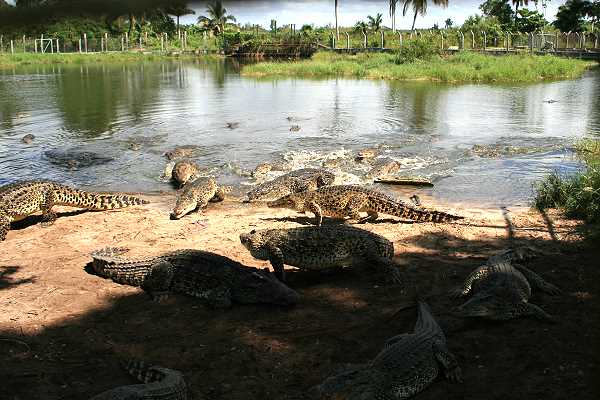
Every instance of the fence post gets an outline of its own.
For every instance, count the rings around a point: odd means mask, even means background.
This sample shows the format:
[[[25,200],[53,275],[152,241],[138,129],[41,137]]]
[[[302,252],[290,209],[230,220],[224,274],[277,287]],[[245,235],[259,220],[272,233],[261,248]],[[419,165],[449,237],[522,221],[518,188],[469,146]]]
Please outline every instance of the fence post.
[[[565,48],[567,48],[568,50],[569,44],[569,37],[571,33],[571,31],[570,31],[566,33],[566,43]]]
[[[350,41],[350,36],[348,32],[345,32],[346,37],[347,41],[347,49],[349,50],[351,48]]]
[[[598,33],[595,33],[594,49],[598,48]],[[1,46],[1,39],[0,41],[0,48]]]
[[[367,35],[363,30],[362,34],[363,32],[363,47],[366,48],[367,48],[368,39]]]
[[[121,35],[121,52],[124,52],[124,37],[125,36]]]
[[[11,38],[10,42],[11,54],[14,54],[14,48],[13,41]]]
[[[59,40],[57,37],[56,42],[56,52],[59,53],[60,53]]]
[[[105,37],[101,36],[101,52],[104,52],[104,38]]]
[[[483,50],[486,51],[487,45],[487,36],[485,31],[482,31],[483,39]]]
[[[105,50],[107,52],[109,51],[108,42],[108,35],[106,31],[104,34]]]
[[[128,33],[126,30],[125,35],[125,44],[127,51],[129,48],[129,40]]]
[[[24,35],[22,36],[23,46],[23,51],[25,54],[26,50],[26,36]],[[1,48],[1,43],[0,46]]]
[[[510,50],[510,43],[511,33],[512,32],[508,31],[506,33],[506,52],[508,53]]]
[[[384,31],[382,30],[380,31],[381,35],[381,49],[384,49],[385,47],[385,38]]]
[[[142,45],[142,36],[140,33],[139,38],[139,47],[141,51]]]
[[[185,52],[187,45],[187,30],[184,31],[183,49]]]
[[[440,31],[441,41],[441,49],[443,52],[444,48],[444,35],[443,31]]]
[[[476,47],[474,32],[472,30],[470,31],[472,38],[472,49],[474,50]]]
[[[586,47],[586,34],[584,31],[582,34],[582,49],[585,49]]]
[[[462,31],[459,31],[460,37],[459,49],[464,49],[464,35]]]
[[[161,48],[161,52],[164,52],[164,34],[162,33],[160,34]]]
[[[403,47],[403,39],[402,32],[398,31],[399,39],[399,46],[400,48]]]
[[[533,41],[533,33],[529,32],[528,35],[529,52],[532,53],[533,53],[533,46],[534,48]]]
[[[88,46],[87,37],[87,33],[85,33],[83,34],[84,38],[84,47],[85,53],[88,53]]]
[[[78,47],[79,53],[82,53],[82,41],[80,37],[78,40]]]
[[[0,53],[4,52],[3,47],[3,35],[0,35]]]

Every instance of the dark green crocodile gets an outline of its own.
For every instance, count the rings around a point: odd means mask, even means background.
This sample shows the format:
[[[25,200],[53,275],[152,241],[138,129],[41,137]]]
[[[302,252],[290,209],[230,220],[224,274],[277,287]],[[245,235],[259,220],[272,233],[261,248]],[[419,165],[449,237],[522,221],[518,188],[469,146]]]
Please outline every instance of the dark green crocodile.
[[[447,348],[445,335],[433,317],[427,303],[419,302],[418,306],[419,310],[418,319],[412,334],[407,333],[394,336],[387,341],[382,351],[369,363],[355,367],[341,374],[329,378],[313,390],[314,393],[327,398],[354,400],[386,400],[405,399],[415,395],[434,382],[441,370],[447,379],[457,382],[462,382],[461,370],[454,355]]]

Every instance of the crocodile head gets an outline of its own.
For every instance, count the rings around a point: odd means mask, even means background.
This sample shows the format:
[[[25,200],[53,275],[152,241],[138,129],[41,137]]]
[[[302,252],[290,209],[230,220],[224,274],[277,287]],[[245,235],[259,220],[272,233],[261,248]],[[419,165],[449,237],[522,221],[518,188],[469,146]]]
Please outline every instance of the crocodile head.
[[[172,174],[173,178],[179,183],[181,187],[185,185],[188,182],[197,174],[198,170],[197,166],[193,163],[188,161],[181,161],[176,163],[173,169]]]
[[[335,176],[336,175],[331,172],[327,171],[322,171],[317,178],[317,187],[320,187],[329,185],[333,184],[334,180],[335,180]]]
[[[294,194],[290,194],[282,197],[278,199],[267,203],[268,207],[273,208],[287,208],[302,211],[304,210],[304,204],[305,202],[301,195]]]
[[[179,219],[196,209],[198,205],[197,199],[192,192],[187,193],[183,192],[178,198],[175,206],[173,210],[170,215],[171,219]]]
[[[268,269],[262,270],[257,269],[247,274],[236,284],[233,294],[236,301],[243,303],[261,303],[288,306],[294,305],[298,302],[300,297],[298,293],[277,279]]]
[[[268,260],[270,255],[266,245],[269,240],[271,236],[268,230],[253,230],[248,233],[244,233],[240,234],[240,240],[243,245],[249,250],[253,257],[263,260]]]

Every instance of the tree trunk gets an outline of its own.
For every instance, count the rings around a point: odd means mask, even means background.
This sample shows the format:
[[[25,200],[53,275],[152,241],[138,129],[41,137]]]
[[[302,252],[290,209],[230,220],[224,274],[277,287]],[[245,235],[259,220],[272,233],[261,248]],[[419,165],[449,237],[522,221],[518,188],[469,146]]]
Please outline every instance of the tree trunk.
[[[135,16],[131,13],[129,13],[129,25],[128,34],[130,38],[131,36],[132,30],[135,23]]]
[[[412,26],[411,30],[414,32],[415,28],[415,24],[418,12],[418,10],[415,10]]]
[[[339,0],[335,0],[335,18],[336,36],[336,37],[339,42],[339,31],[338,20],[339,4]]]
[[[395,22],[395,10],[393,10],[392,15],[392,30],[395,34],[396,31]]]
[[[179,31],[180,22],[179,20],[180,16],[179,15],[175,16],[177,17],[177,31]]]

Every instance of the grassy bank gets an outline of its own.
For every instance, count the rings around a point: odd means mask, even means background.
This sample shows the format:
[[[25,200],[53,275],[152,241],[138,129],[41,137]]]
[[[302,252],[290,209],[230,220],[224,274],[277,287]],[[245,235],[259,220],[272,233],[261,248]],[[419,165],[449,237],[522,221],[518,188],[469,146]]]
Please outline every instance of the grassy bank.
[[[194,59],[198,57],[193,55],[183,55],[173,56],[158,54],[149,54],[129,52],[116,52],[114,53],[63,53],[59,54],[21,53],[12,55],[6,54],[0,54],[0,68],[9,68],[24,65],[72,64],[85,64],[103,62],[101,63],[122,62],[130,62],[153,61],[171,59],[177,57]],[[209,55],[204,57],[218,57]]]
[[[536,188],[535,207],[541,210],[549,208],[558,208],[563,210],[567,217],[581,219],[596,225],[600,224],[600,140],[593,140],[589,139],[582,142],[576,146],[577,154],[586,164],[585,170],[572,176],[564,176],[554,173],[538,184]]]
[[[574,59],[568,59],[551,56],[512,55],[508,56],[493,56],[465,52],[450,56],[434,55],[425,59],[409,57],[408,59],[398,54],[384,54],[366,53],[355,55],[344,55],[326,52],[315,53],[311,60],[292,62],[264,62],[244,67],[242,74],[247,76],[266,77],[343,77],[398,80],[428,80],[446,82],[528,82],[549,79],[577,78],[588,68],[594,63]]]

